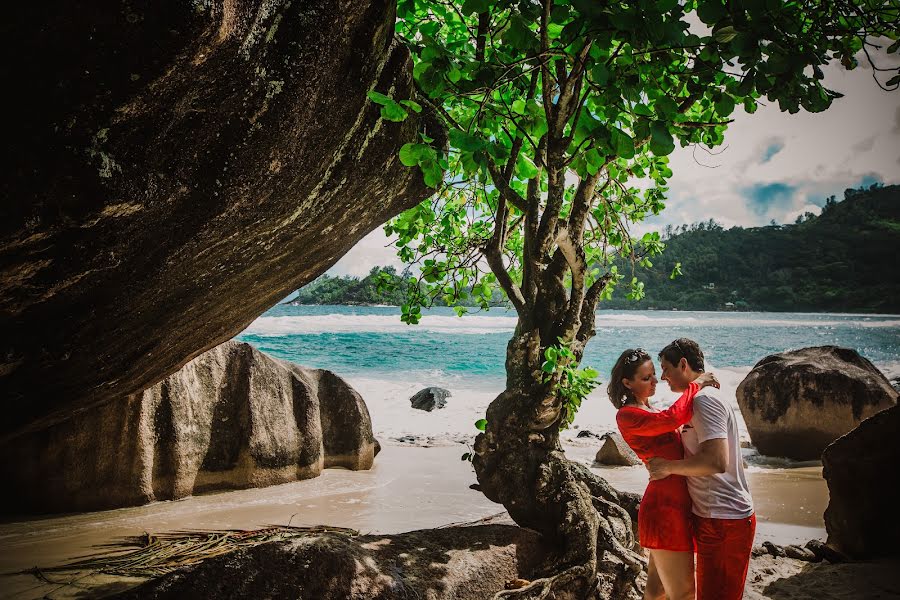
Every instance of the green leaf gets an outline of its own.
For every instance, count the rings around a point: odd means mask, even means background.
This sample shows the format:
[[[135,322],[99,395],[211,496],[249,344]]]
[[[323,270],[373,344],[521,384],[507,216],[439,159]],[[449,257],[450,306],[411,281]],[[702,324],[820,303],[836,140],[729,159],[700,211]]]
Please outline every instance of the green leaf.
[[[394,101],[389,97],[373,90],[368,92],[367,95],[369,99],[378,104],[384,106]]]
[[[420,159],[423,155],[422,144],[408,143],[402,146],[399,152],[401,163],[408,167],[412,167],[418,165]]]
[[[408,114],[402,107],[400,104],[390,99],[388,99],[387,103],[382,106],[381,111],[381,117],[386,120],[396,122],[402,122],[407,118]]]
[[[613,127],[610,132],[613,149],[619,157],[628,159],[633,157],[635,154],[634,140],[626,133],[620,129]]]
[[[422,106],[418,103],[414,101],[410,100],[401,100],[399,103],[409,108],[415,112],[419,114],[422,110]]]
[[[510,21],[510,25],[503,34],[503,41],[513,47],[519,50],[526,50],[537,45],[535,34],[528,26],[527,22],[518,14],[514,14]]]
[[[727,117],[734,111],[735,105],[734,99],[729,94],[723,94],[721,98],[715,102],[715,109],[718,116],[723,117]]]
[[[451,129],[449,133],[449,139],[451,146],[464,151],[472,151],[482,149],[485,145],[484,141],[478,137],[471,135],[464,131],[456,129]]]
[[[585,158],[587,170],[592,176],[596,174],[603,165],[604,159],[597,150],[592,148],[586,152],[584,156]]]
[[[491,4],[491,0],[465,0],[462,7],[461,12],[465,15],[470,15],[474,13],[480,13],[487,12]]]
[[[516,171],[518,176],[523,179],[530,179],[536,177],[538,173],[538,169],[530,157],[523,153],[521,153],[516,164]]]
[[[598,85],[602,86],[606,84],[609,78],[609,72],[605,64],[601,62],[596,64],[591,70],[591,76],[594,82]]]
[[[437,188],[443,179],[443,171],[438,164],[437,161],[429,159],[420,162],[420,167],[422,171],[425,184],[432,188]]]
[[[713,32],[713,36],[716,41],[720,43],[727,43],[734,39],[738,35],[738,31],[731,25],[730,25],[719,28]]]
[[[676,262],[676,263],[669,277],[673,281],[677,276],[681,276],[682,274],[681,266],[681,262]]]
[[[481,431],[485,431],[487,424],[487,420],[482,418],[475,422],[475,428]]]
[[[704,24],[711,25],[716,23],[727,15],[725,7],[719,0],[699,0],[697,8],[697,15]]]
[[[678,112],[678,105],[674,100],[667,96],[664,96],[655,101],[654,108],[657,114],[662,117],[669,118],[674,117]]]
[[[651,134],[650,149],[655,155],[660,156],[667,155],[674,151],[675,147],[674,141],[672,136],[664,122],[658,121],[653,121],[650,126]]]

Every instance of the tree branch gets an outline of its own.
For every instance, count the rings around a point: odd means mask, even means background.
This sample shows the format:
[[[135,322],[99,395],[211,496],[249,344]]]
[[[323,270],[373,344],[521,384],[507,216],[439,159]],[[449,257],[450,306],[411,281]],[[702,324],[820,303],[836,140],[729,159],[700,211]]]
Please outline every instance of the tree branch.
[[[492,271],[497,278],[498,282],[516,309],[520,316],[527,314],[528,307],[520,289],[514,282],[503,264],[502,258],[502,254],[494,245],[488,245],[484,251],[484,255]]]

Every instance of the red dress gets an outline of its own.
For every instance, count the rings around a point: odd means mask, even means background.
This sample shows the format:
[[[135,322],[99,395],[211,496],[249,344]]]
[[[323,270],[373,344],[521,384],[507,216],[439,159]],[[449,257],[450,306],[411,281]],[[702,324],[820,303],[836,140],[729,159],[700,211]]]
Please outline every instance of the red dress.
[[[640,505],[638,518],[639,542],[645,548],[679,551],[694,551],[691,527],[692,506],[685,478],[677,475],[671,475],[663,479],[649,482]],[[700,388],[698,384],[692,382],[682,396],[668,409],[658,412],[652,412],[633,406],[624,406],[617,412],[617,424],[622,437],[644,463],[654,456],[676,461],[683,458],[683,448],[678,428],[691,420],[693,412],[693,400]]]

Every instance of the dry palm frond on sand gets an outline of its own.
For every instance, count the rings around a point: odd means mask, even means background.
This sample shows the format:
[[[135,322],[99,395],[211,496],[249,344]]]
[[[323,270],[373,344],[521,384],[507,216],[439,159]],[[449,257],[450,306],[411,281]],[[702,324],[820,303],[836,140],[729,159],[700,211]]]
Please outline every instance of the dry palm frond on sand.
[[[348,528],[321,526],[306,527],[276,525],[257,530],[241,530],[181,531],[128,537],[116,542],[101,546],[109,549],[99,553],[78,559],[63,565],[45,568],[37,567],[21,572],[21,574],[31,574],[45,581],[49,581],[46,575],[50,573],[81,571],[136,577],[156,577],[182,567],[193,565],[210,558],[264,543],[329,533],[356,536],[359,532]]]

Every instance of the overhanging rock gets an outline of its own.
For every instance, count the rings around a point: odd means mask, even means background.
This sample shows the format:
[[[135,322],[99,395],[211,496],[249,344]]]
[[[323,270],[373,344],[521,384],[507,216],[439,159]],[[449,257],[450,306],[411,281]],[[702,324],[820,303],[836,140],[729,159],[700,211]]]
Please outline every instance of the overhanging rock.
[[[112,4],[16,3],[8,7],[2,28],[8,56],[23,57],[7,63],[7,80],[17,82],[2,157],[5,170],[0,207],[0,393],[6,408],[0,439],[67,418],[75,411],[146,389],[204,351],[231,338],[268,307],[330,267],[367,232],[430,194],[417,170],[403,167],[396,153],[422,130],[441,141],[437,126],[415,114],[402,123],[384,122],[365,94],[372,88],[401,100],[413,95],[409,54],[393,41],[394,4],[389,0],[347,2],[271,0],[125,0]]]

